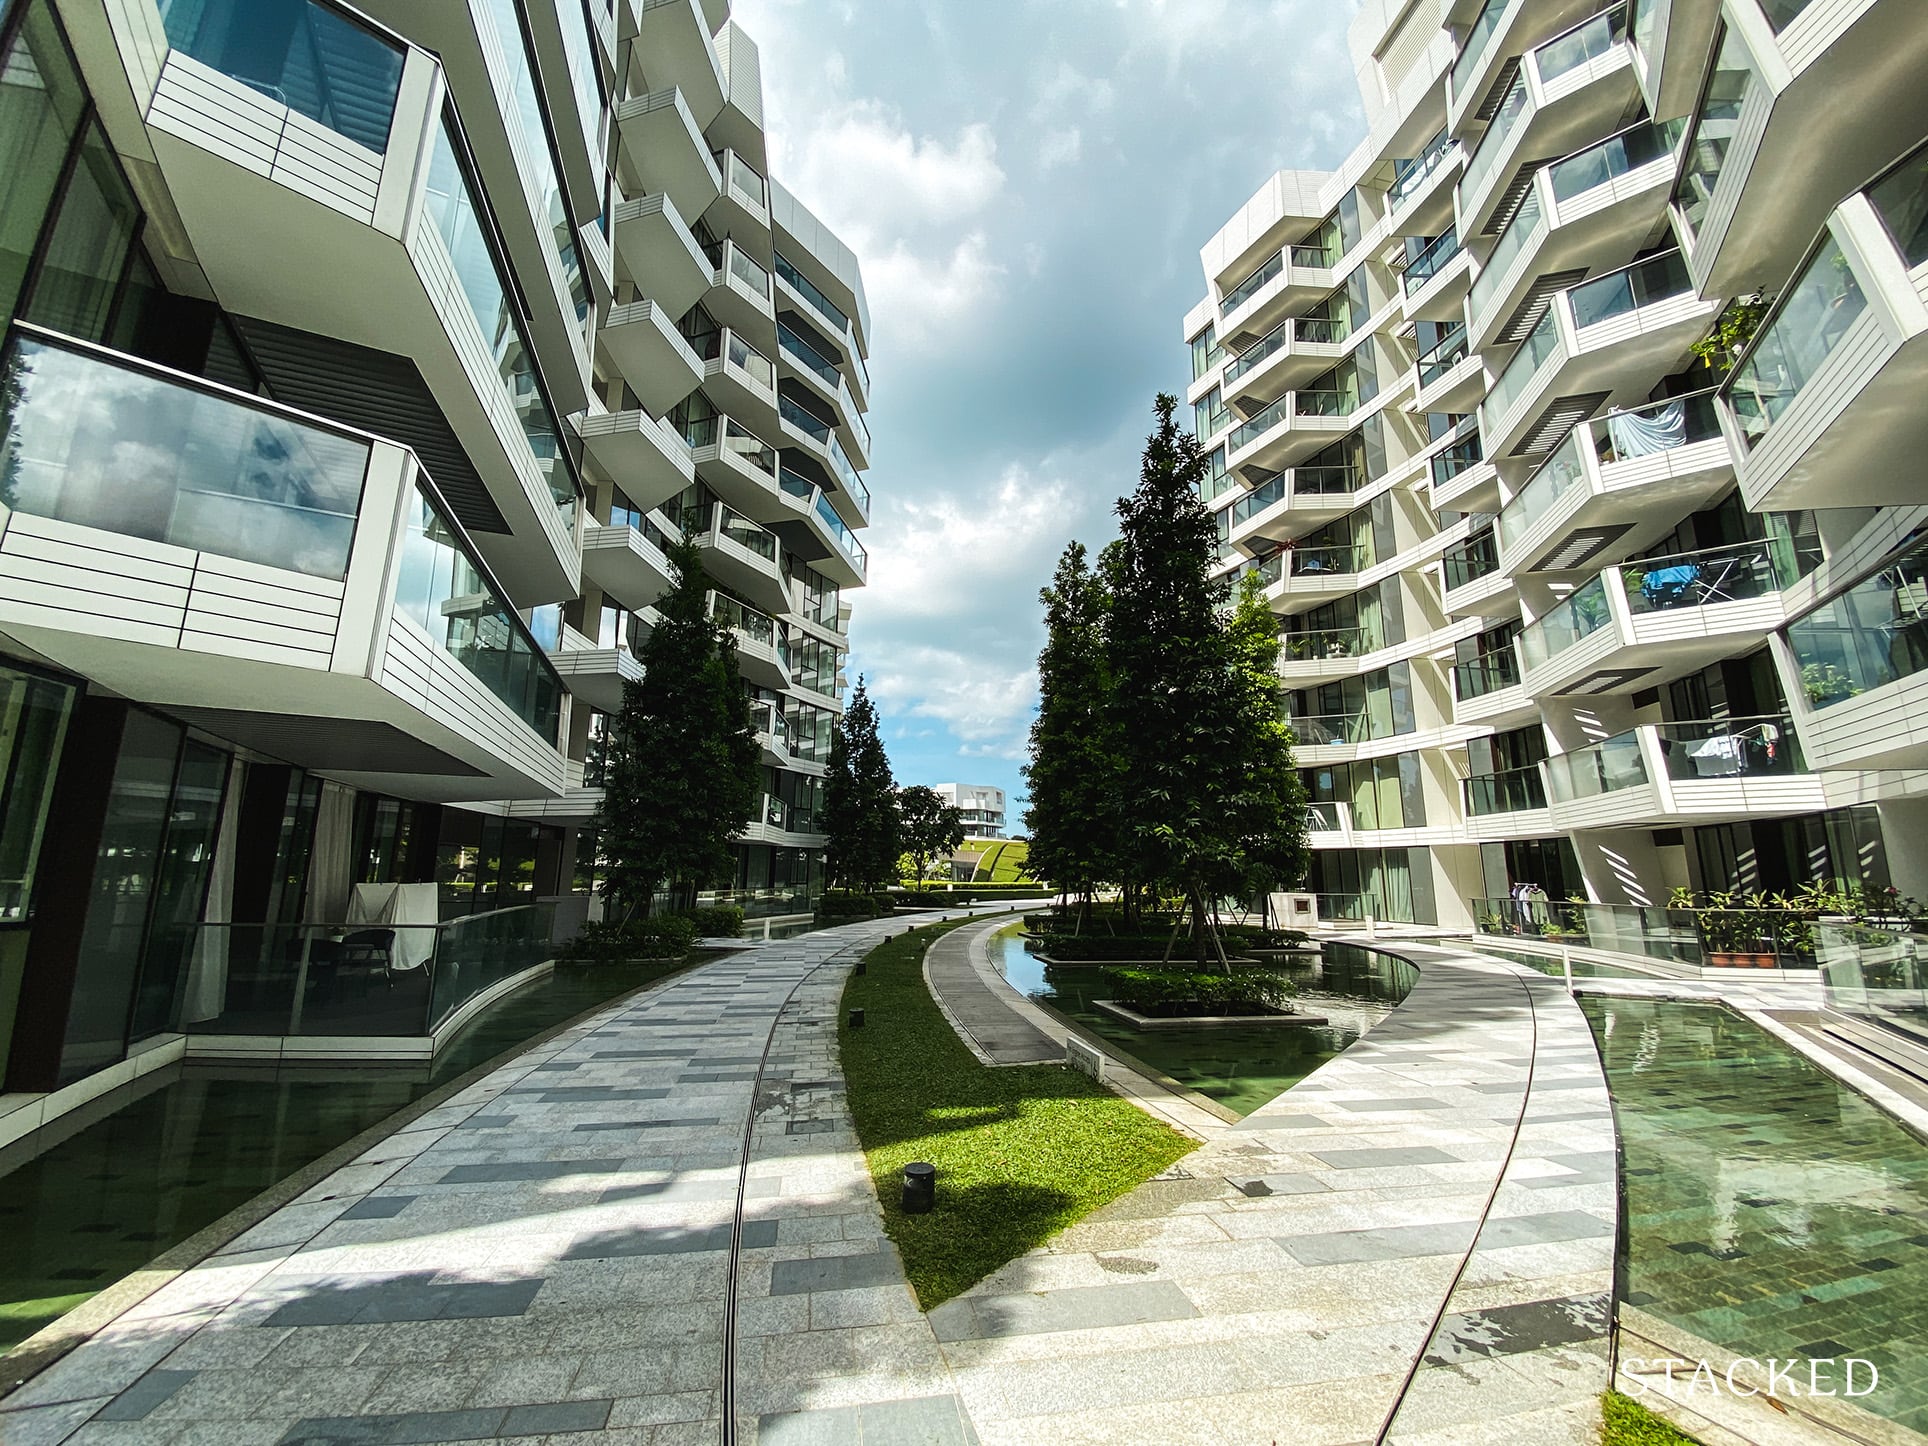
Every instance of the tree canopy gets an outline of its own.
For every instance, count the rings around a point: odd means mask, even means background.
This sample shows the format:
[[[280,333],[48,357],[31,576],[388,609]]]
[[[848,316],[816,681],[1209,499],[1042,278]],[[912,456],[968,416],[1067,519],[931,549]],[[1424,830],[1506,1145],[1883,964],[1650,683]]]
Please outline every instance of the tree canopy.
[[[826,836],[825,868],[830,880],[846,888],[875,893],[893,883],[903,850],[894,777],[880,737],[877,718],[864,681],[860,676],[845,715],[835,723],[825,781],[823,817]]]
[[[735,635],[708,615],[708,588],[699,545],[687,536],[666,549],[674,572],[671,589],[655,604],[660,615],[641,648],[642,680],[626,682],[621,708],[610,724],[604,759],[604,793],[596,821],[598,844],[606,860],[601,889],[611,908],[624,916],[648,912],[654,894],[666,887],[686,905],[697,891],[729,877],[735,866],[734,841],[754,812],[758,790],[758,750],[751,704],[739,674]]]
[[[929,861],[935,857],[955,851],[965,838],[961,809],[948,803],[930,786],[913,784],[898,791],[897,806],[903,851],[911,861],[913,879],[920,884],[924,881]]]

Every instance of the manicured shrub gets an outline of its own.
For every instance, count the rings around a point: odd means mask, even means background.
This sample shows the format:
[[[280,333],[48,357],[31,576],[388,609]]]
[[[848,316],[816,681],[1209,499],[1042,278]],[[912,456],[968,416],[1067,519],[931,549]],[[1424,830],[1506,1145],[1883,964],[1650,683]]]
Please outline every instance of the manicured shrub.
[[[745,916],[742,907],[726,905],[692,909],[682,915],[690,921],[698,938],[738,938],[742,936]]]
[[[563,946],[557,957],[568,962],[596,963],[638,959],[680,958],[689,952],[697,935],[690,918],[680,915],[656,915],[624,922],[606,921],[588,923],[578,935]]]
[[[1297,987],[1288,977],[1269,970],[1244,970],[1232,972],[1199,972],[1194,970],[1125,968],[1106,971],[1106,979],[1117,1001],[1140,1013],[1157,1017],[1278,1013],[1289,1012]]]

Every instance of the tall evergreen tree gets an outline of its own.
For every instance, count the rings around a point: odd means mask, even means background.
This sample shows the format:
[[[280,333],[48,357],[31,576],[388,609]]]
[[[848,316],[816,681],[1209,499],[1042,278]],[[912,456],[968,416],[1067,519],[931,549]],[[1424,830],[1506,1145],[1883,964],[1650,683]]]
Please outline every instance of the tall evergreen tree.
[[[728,877],[735,864],[733,841],[750,819],[757,803],[759,772],[754,716],[738,668],[735,634],[709,616],[700,546],[687,537],[667,548],[673,571],[672,588],[656,604],[660,617],[641,648],[642,680],[625,683],[622,707],[611,723],[604,762],[604,795],[597,817],[599,845],[608,862],[601,890],[618,918],[647,912],[655,892],[667,887],[679,903],[692,903],[695,891]]]
[[[902,849],[894,778],[878,730],[875,710],[861,676],[845,714],[835,725],[825,781],[823,815],[826,836],[825,870],[832,881],[847,888],[875,893],[893,883]]]
[[[1051,584],[1038,595],[1045,609],[1047,639],[1039,658],[1039,712],[1030,729],[1029,760],[1023,771],[1031,794],[1024,820],[1031,839],[1028,866],[1033,874],[1080,898],[1081,919],[1099,882],[1122,882],[1120,790],[1125,761],[1111,667],[1106,648],[1106,625],[1112,599],[1102,574],[1088,566],[1086,548],[1074,540],[1062,554]]]
[[[1239,731],[1245,754],[1244,774],[1248,787],[1232,815],[1245,859],[1247,877],[1240,892],[1248,897],[1296,886],[1304,877],[1309,859],[1307,834],[1308,816],[1305,792],[1293,754],[1293,734],[1285,715],[1277,667],[1281,648],[1276,621],[1257,577],[1249,572],[1242,580],[1227,628],[1233,661],[1243,688],[1246,717]]]
[[[915,882],[922,885],[930,859],[956,851],[966,837],[961,810],[945,801],[935,790],[925,785],[914,785],[898,790],[897,807],[903,852],[910,859]]]
[[[1131,856],[1141,876],[1182,893],[1190,913],[1195,959],[1203,967],[1209,942],[1208,912],[1217,898],[1246,891],[1259,861],[1248,849],[1273,836],[1257,829],[1273,816],[1259,797],[1296,785],[1272,773],[1260,781],[1247,776],[1256,758],[1249,738],[1257,716],[1248,648],[1242,656],[1225,615],[1228,587],[1210,574],[1217,555],[1215,530],[1198,493],[1206,463],[1196,438],[1175,425],[1176,398],[1160,394],[1155,405],[1158,427],[1145,446],[1138,489],[1118,503],[1121,527],[1108,635],[1127,765],[1121,797]]]

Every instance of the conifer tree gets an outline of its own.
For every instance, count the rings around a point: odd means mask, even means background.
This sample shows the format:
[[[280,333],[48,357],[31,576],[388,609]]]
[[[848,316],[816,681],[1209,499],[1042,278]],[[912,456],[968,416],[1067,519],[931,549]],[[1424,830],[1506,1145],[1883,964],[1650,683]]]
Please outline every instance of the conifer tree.
[[[641,647],[642,679],[625,683],[623,703],[609,730],[604,767],[604,795],[597,816],[598,843],[608,862],[601,888],[614,918],[648,913],[653,895],[666,887],[679,905],[693,904],[695,891],[727,878],[735,866],[734,840],[750,819],[757,802],[759,769],[754,717],[739,671],[734,633],[708,615],[708,584],[698,544],[688,537],[667,547],[673,573],[672,587],[656,604],[660,618]]]
[[[875,710],[860,676],[845,715],[835,724],[824,786],[823,820],[826,837],[825,868],[830,880],[844,887],[874,894],[893,882],[902,848],[894,777],[879,734]]]
[[[1080,925],[1088,911],[1091,896],[1100,882],[1123,882],[1119,806],[1124,754],[1105,632],[1111,599],[1103,576],[1088,565],[1086,548],[1074,540],[1062,554],[1051,584],[1038,595],[1045,609],[1047,640],[1039,658],[1039,712],[1029,732],[1029,761],[1023,771],[1031,794],[1024,820],[1030,839],[1029,871],[1080,899]]]

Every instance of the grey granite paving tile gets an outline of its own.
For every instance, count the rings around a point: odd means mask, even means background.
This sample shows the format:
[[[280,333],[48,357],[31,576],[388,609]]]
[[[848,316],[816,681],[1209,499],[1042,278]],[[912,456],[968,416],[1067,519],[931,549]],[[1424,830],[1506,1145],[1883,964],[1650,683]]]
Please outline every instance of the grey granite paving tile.
[[[437,1183],[454,1184],[531,1182],[559,1179],[571,1175],[620,1173],[625,1167],[623,1161],[615,1159],[581,1159],[583,1160],[502,1162],[467,1164],[452,1167],[439,1177]]]
[[[1386,1097],[1364,1100],[1335,1100],[1330,1102],[1333,1107],[1355,1112],[1388,1112],[1412,1110],[1426,1111],[1455,1108],[1448,1103],[1431,1097]]]
[[[579,1123],[571,1127],[572,1131],[583,1132],[622,1130],[689,1128],[713,1126],[719,1123],[717,1116],[703,1117],[689,1117],[661,1120],[640,1120]]]
[[[1329,1129],[1336,1128],[1330,1122],[1317,1116],[1302,1114],[1266,1114],[1261,1112],[1248,1116],[1231,1127],[1238,1131]]]
[[[417,1446],[428,1443],[493,1439],[507,1412],[504,1408],[483,1408],[357,1416],[302,1418],[280,1438],[280,1446],[392,1446]]]
[[[1273,1237],[1280,1248],[1303,1265],[1313,1266],[1394,1260],[1461,1253],[1471,1246],[1478,1223],[1475,1219],[1449,1222]]]
[[[1609,1326],[1610,1296],[1601,1294],[1526,1302],[1479,1311],[1450,1314],[1442,1320],[1424,1358],[1427,1365],[1451,1366],[1475,1357],[1493,1357],[1604,1339]]]
[[[1092,1329],[1197,1318],[1198,1311],[1174,1281],[1138,1281],[1114,1286],[1078,1287],[1026,1294],[957,1297],[930,1312],[930,1326],[940,1343]]]
[[[1355,1169],[1463,1163],[1461,1158],[1431,1146],[1395,1146],[1389,1147],[1319,1150],[1312,1151],[1313,1156],[1330,1167],[1341,1169]]]
[[[130,1422],[142,1420],[200,1373],[195,1370],[154,1369],[105,1405],[92,1419],[99,1421]]]
[[[360,1220],[389,1219],[398,1215],[419,1197],[412,1195],[371,1196],[350,1207],[339,1216],[339,1220]]]
[[[728,1250],[731,1240],[731,1226],[724,1224],[701,1230],[665,1228],[602,1232],[582,1237],[562,1254],[563,1260],[582,1260],[699,1253]],[[746,1248],[768,1248],[778,1244],[778,1224],[774,1221],[750,1221],[744,1223],[741,1243]]]
[[[1243,1178],[1227,1176],[1227,1181],[1248,1197],[1259,1198],[1277,1195],[1290,1195],[1329,1192],[1330,1186],[1311,1175],[1287,1173]]]
[[[834,1130],[836,1126],[834,1121],[818,1119],[802,1119],[788,1121],[785,1127],[787,1135],[806,1135],[824,1133]]]
[[[460,1130],[485,1130],[512,1127],[519,1122],[517,1116],[511,1115],[493,1114],[495,1115],[474,1115],[455,1127]]]
[[[540,1278],[497,1283],[461,1281],[435,1285],[432,1274],[415,1274],[362,1285],[338,1286],[316,1283],[310,1293],[282,1304],[261,1323],[267,1326],[324,1326],[389,1322],[412,1322],[521,1316],[544,1282]]]
[[[603,1430],[614,1403],[613,1399],[591,1399],[515,1406],[510,1408],[500,1425],[497,1434],[503,1437],[514,1437]]]
[[[975,1446],[976,1438],[961,1400],[952,1394],[797,1412],[765,1414],[758,1419],[758,1446]]]
[[[1611,1221],[1585,1211],[1559,1211],[1525,1216],[1489,1217],[1481,1229],[1479,1244],[1482,1251],[1520,1246],[1565,1242],[1613,1235],[1614,1227]]]
[[[670,1096],[671,1090],[667,1088],[638,1088],[563,1087],[559,1088],[542,1088],[535,1091],[541,1103],[597,1103],[607,1101],[629,1101],[663,1099]],[[509,1093],[525,1093],[525,1091],[512,1091]]]

